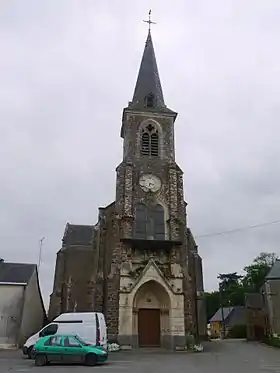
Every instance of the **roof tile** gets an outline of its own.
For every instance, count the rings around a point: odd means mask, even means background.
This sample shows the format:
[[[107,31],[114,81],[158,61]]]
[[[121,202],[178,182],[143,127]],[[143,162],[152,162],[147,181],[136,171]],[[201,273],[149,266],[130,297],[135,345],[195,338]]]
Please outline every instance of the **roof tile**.
[[[36,264],[11,263],[1,262],[0,267],[0,283],[28,283],[30,279],[36,268]]]

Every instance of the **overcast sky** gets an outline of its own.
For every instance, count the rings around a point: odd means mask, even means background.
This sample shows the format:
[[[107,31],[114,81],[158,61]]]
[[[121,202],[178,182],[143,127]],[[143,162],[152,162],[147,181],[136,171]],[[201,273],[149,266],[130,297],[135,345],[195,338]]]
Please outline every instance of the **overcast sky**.
[[[81,224],[96,223],[98,206],[104,206],[115,199],[115,168],[122,159],[122,142],[120,135],[122,109],[131,100],[147,33],[147,25],[142,22],[151,7],[155,22],[152,33],[166,104],[179,113],[176,125],[177,162],[185,173],[185,197],[188,204],[188,222],[195,236],[218,232],[280,219],[280,171],[279,162],[280,108],[279,104],[280,92],[280,0],[176,0],[176,4],[166,0],[139,1],[119,0],[47,0],[0,0],[0,75],[0,157],[0,226],[1,256],[7,261],[38,262],[39,239],[45,235],[40,276],[45,302],[51,292],[56,253],[60,248],[66,222]],[[197,238],[204,265],[205,289],[210,290],[217,286],[216,276],[220,272],[239,271],[263,250],[280,254],[280,223],[227,235]]]

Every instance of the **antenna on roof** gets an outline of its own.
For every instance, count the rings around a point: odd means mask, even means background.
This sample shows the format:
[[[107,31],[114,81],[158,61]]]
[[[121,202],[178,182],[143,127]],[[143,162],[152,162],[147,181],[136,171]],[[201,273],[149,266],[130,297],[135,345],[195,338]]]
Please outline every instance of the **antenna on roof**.
[[[43,242],[46,238],[47,237],[42,237],[39,241],[39,251],[38,266],[38,274],[39,272],[40,267],[41,263],[42,253]]]

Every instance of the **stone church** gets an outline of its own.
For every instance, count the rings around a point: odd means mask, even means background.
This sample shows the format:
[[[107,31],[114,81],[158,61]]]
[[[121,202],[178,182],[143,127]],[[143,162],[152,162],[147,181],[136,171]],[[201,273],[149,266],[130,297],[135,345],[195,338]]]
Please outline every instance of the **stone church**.
[[[120,135],[123,140],[123,158],[116,169],[116,190],[115,201],[105,207],[100,207],[97,225],[81,225],[67,224],[62,241],[62,247],[57,254],[53,291],[50,298],[49,316],[50,320],[63,312],[102,311],[106,317],[108,328],[108,339],[128,347],[155,346],[171,349],[184,347],[189,336],[206,336],[206,320],[203,291],[202,261],[197,250],[197,246],[190,230],[187,226],[186,203],[184,199],[183,172],[175,162],[174,126],[177,114],[165,104],[150,30],[149,30],[132,100],[123,111]]]

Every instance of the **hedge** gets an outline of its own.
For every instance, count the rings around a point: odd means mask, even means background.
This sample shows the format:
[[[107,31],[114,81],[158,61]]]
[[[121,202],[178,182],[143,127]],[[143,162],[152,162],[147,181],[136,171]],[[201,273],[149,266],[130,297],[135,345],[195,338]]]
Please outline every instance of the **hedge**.
[[[280,348],[280,338],[270,337],[264,339],[264,343],[270,346],[271,346],[275,347]]]
[[[229,330],[228,337],[231,338],[246,338],[247,336],[247,330],[246,325],[235,325]]]

